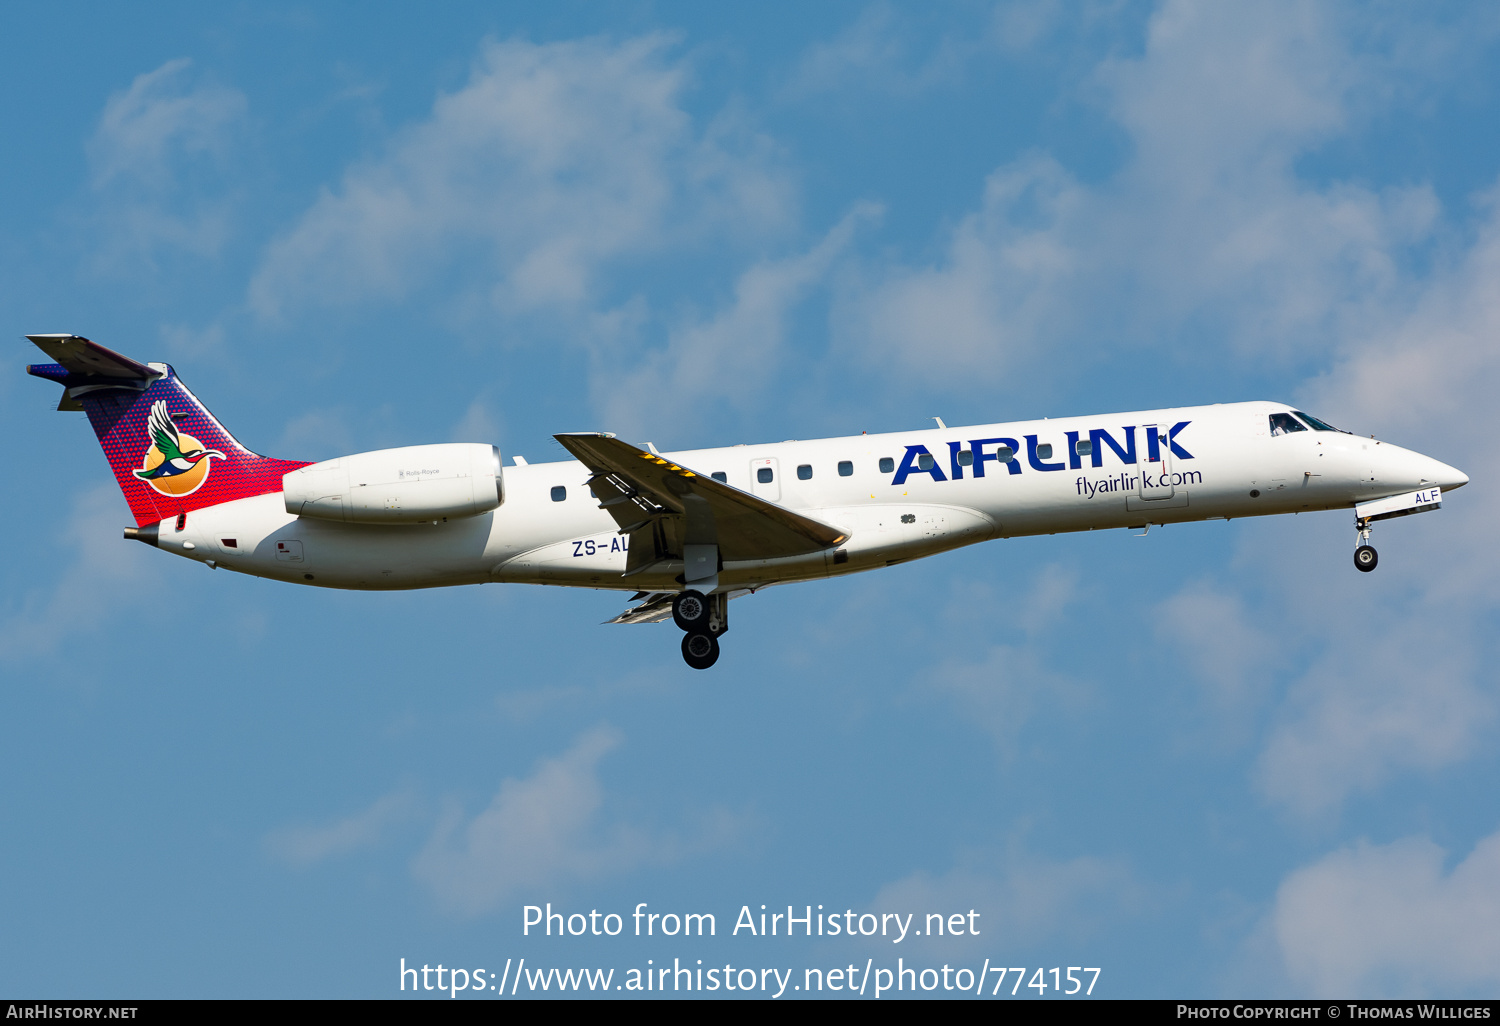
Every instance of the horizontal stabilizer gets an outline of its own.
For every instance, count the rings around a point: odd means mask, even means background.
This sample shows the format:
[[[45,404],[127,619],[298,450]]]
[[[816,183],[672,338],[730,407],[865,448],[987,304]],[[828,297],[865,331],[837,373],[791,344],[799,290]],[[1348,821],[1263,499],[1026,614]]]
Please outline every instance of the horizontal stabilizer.
[[[88,377],[145,381],[158,377],[159,373],[151,368],[80,336],[69,334],[38,334],[25,336],[70,374]],[[36,376],[53,377],[49,373]]]

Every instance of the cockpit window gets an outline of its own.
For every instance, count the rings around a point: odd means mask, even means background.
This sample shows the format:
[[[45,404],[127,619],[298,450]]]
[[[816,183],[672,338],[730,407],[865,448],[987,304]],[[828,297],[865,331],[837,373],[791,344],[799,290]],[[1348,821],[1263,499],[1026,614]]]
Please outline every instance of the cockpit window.
[[[1305,426],[1289,414],[1285,413],[1274,413],[1269,416],[1270,433],[1272,437],[1308,430]]]
[[[1335,432],[1340,430],[1328,424],[1301,411],[1292,411],[1316,431],[1324,431]]]

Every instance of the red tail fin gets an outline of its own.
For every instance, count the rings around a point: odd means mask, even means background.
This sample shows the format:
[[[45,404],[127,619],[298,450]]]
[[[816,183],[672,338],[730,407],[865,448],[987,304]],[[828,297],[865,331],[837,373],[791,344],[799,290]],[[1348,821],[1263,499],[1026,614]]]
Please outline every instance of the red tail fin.
[[[169,365],[142,365],[76,335],[27,336],[58,362],[28,367],[30,374],[59,382],[66,390],[59,408],[85,410],[139,527],[194,510],[251,496],[281,491],[283,474],[309,464],[260,456],[242,447],[182,383]]]

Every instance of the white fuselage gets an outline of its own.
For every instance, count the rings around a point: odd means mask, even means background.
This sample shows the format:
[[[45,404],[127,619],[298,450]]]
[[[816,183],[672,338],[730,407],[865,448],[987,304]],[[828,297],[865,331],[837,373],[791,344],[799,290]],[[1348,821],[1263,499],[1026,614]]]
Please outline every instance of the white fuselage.
[[[867,570],[995,538],[1342,508],[1426,487],[1456,488],[1468,480],[1460,471],[1416,452],[1344,432],[1309,430],[1274,436],[1268,418],[1290,409],[1282,404],[1255,402],[673,452],[669,460],[840,529],[849,537],[838,547],[786,559],[727,562],[717,578],[720,592]],[[225,569],[297,583],[348,589],[404,589],[490,582],[531,583],[647,591],[677,591],[682,564],[666,563],[626,578],[626,539],[589,492],[584,464],[570,461],[504,468],[504,504],[491,512],[435,523],[384,525],[342,523],[289,514],[279,492],[193,511],[179,531],[173,519],[160,523],[158,546]],[[1014,449],[1013,463],[1000,463],[993,455],[1002,446]]]

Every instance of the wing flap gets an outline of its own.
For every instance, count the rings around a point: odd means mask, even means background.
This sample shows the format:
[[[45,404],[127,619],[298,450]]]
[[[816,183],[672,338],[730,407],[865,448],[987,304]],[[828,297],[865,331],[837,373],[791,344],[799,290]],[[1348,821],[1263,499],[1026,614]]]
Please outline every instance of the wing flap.
[[[603,507],[632,539],[626,573],[637,572],[665,559],[681,557],[684,544],[717,544],[722,560],[767,559],[801,555],[832,547],[847,539],[848,533],[760,498],[603,433],[572,433],[553,436],[594,473],[588,483]]]
[[[671,618],[674,593],[658,592],[646,594],[646,601],[628,609],[604,623],[615,624],[658,623]]]
[[[629,608],[617,616],[603,622],[610,624],[658,623],[671,619],[673,602],[677,593],[673,592],[638,592],[631,600],[645,599],[638,604]],[[729,599],[732,600],[752,593],[748,590],[729,591]]]

